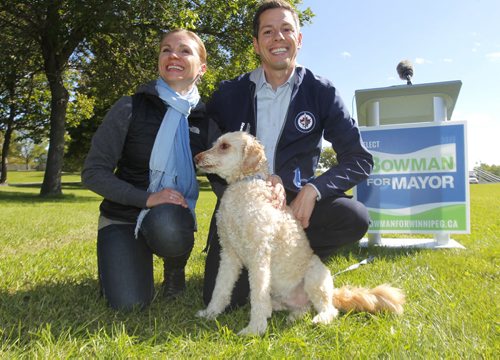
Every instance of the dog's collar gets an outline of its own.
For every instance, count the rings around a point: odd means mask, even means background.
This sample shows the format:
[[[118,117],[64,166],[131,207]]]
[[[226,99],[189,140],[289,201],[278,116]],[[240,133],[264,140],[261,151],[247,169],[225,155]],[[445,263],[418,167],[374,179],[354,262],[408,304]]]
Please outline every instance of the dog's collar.
[[[261,180],[266,180],[267,178],[268,177],[264,175],[259,173],[259,174],[250,175],[250,176],[243,177],[240,181],[244,181]]]

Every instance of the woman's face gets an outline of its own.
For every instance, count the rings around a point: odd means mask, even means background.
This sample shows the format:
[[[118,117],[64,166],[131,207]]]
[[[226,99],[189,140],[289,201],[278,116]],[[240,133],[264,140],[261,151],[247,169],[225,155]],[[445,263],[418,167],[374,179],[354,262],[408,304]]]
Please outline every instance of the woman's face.
[[[183,32],[175,32],[165,36],[161,43],[158,64],[159,74],[164,81],[174,90],[181,94],[185,93],[191,89],[195,84],[196,80],[204,74],[206,70],[206,64],[202,63],[199,55],[198,44],[187,34]]]

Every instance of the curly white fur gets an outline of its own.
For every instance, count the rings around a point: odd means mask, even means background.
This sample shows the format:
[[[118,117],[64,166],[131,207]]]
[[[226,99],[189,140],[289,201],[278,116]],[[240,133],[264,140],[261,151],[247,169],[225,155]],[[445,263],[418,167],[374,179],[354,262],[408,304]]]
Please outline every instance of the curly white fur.
[[[401,290],[385,285],[370,289],[344,287],[335,290],[330,271],[312,251],[303,229],[289,208],[280,209],[273,205],[273,190],[265,181],[268,175],[267,164],[262,145],[252,136],[243,132],[226,133],[219,138],[212,148],[196,156],[195,160],[198,168],[225,178],[229,185],[222,198],[216,217],[221,246],[221,260],[211,301],[206,309],[198,312],[198,316],[212,319],[224,311],[230,301],[232,291],[243,267],[247,268],[249,275],[251,312],[249,325],[238,334],[263,334],[267,327],[267,321],[273,310],[290,310],[290,319],[296,319],[306,312],[312,304],[318,314],[313,319],[314,323],[328,324],[338,315],[338,309],[375,312],[386,311],[401,313],[404,296]]]

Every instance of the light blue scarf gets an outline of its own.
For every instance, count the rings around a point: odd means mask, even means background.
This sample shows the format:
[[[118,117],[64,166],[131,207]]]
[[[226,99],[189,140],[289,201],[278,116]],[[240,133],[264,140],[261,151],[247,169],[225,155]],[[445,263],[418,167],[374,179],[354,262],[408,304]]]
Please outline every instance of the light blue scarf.
[[[200,97],[196,86],[187,94],[183,96],[174,91],[163,79],[159,78],[156,84],[156,89],[162,101],[168,105],[168,109],[165,114],[155,139],[149,163],[150,171],[150,183],[147,192],[156,192],[166,188],[172,188],[182,193],[195,219],[195,207],[199,192],[189,141],[189,128],[187,118],[191,110],[199,101]],[[143,209],[139,214],[135,231],[136,238],[141,224],[149,209]]]

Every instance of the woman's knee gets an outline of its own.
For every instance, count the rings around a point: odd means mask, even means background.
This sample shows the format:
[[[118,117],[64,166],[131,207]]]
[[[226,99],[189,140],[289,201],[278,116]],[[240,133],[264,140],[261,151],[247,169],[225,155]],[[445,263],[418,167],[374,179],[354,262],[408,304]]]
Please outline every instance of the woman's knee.
[[[148,245],[155,254],[164,257],[174,257],[183,255],[191,251],[194,244],[194,220],[190,210],[177,205],[166,204],[152,208],[145,217],[141,226],[141,233]]]

